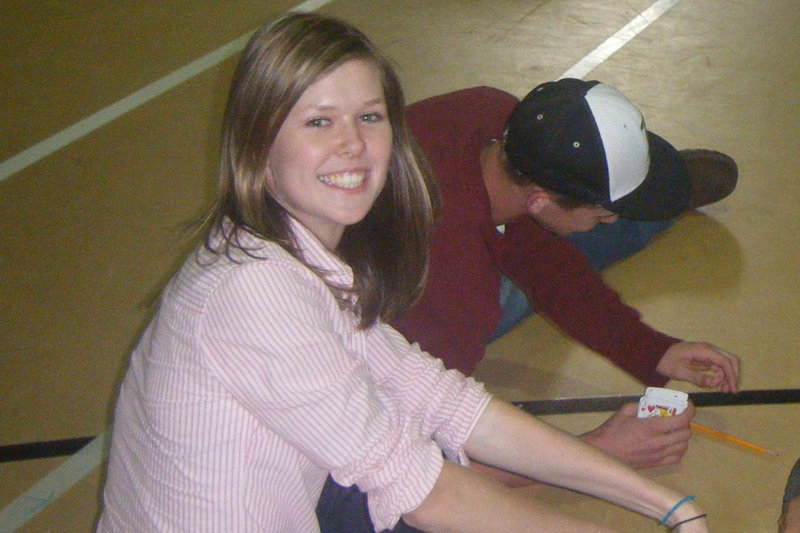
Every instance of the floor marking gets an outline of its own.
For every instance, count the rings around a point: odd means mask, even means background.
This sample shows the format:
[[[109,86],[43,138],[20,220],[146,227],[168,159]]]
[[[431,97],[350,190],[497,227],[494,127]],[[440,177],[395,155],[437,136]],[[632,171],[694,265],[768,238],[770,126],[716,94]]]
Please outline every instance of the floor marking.
[[[0,182],[127,113],[227,59],[244,49],[253,32],[249,32],[133,93],[117,102],[94,113],[74,124],[0,163]],[[330,2],[330,0],[307,0],[289,11],[308,12],[319,8]]]
[[[0,163],[0,181],[9,177],[118,118],[179,85],[230,57],[243,49],[253,32],[250,32],[150,84],[122,99],[98,111],[67,128]]]
[[[113,120],[196,75],[236,53],[244,47],[252,32],[231,42],[102,110],[0,164],[0,182],[5,179]],[[24,524],[67,490],[100,465],[105,458],[109,438],[107,432],[99,436],[6,507],[0,510],[0,533],[10,533]],[[657,0],[651,7],[644,11],[609,39],[567,71],[561,77],[576,77],[581,78],[622,47],[657,18],[681,0]],[[313,11],[331,0],[309,0],[289,10],[299,12]]]
[[[11,503],[0,511],[0,533],[11,533],[22,526],[51,503],[100,465],[106,456],[109,442],[109,434],[106,432],[95,438],[81,450],[73,455]]]
[[[605,41],[577,63],[561,75],[559,79],[564,78],[582,78],[606,60],[667,11],[681,0],[659,0],[638,15],[619,31]]]
[[[308,0],[290,10],[292,12],[309,12],[314,11],[319,8],[329,3],[332,0]]]

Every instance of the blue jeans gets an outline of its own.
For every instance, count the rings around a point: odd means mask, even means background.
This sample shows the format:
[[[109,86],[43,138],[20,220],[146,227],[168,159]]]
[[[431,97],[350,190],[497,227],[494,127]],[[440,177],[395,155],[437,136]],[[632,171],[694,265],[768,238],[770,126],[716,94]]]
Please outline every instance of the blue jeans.
[[[661,221],[634,221],[621,218],[611,224],[599,224],[590,231],[572,234],[568,237],[586,256],[593,267],[599,271],[619,260],[629,256],[645,247],[654,236],[670,227],[674,222],[673,220]],[[526,317],[534,312],[524,293],[513,284],[510,279],[502,277],[499,297],[502,314],[497,330],[489,340],[493,340],[506,333]]]
[[[570,240],[584,252],[594,268],[599,270],[644,248],[654,236],[672,225],[673,221],[645,222],[618,219],[614,224],[600,224],[590,231],[571,235]],[[372,525],[367,508],[366,495],[353,486],[345,488],[338,485],[329,477],[324,487],[316,510],[322,533],[373,533]],[[508,278],[503,277],[501,282],[500,301],[503,312],[499,326],[492,340],[505,333],[533,311],[524,293],[517,288]],[[401,521],[392,533],[422,533]]]

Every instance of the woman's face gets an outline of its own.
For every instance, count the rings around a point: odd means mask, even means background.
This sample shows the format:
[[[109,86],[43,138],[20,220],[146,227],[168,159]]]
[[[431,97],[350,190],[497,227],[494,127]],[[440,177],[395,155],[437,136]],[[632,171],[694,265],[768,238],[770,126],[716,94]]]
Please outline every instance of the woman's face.
[[[280,128],[267,159],[266,177],[268,190],[285,209],[314,233],[328,249],[335,249],[346,226],[360,221],[369,211],[385,183],[392,146],[392,129],[388,118],[383,89],[378,69],[368,61],[355,59],[346,62],[318,79],[303,93]]]

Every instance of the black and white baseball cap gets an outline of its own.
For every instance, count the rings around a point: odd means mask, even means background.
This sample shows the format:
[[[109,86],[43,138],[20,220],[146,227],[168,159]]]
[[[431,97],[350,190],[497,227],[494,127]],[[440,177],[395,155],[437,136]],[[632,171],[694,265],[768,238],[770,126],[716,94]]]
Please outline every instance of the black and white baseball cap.
[[[515,108],[508,120],[504,141],[505,152],[511,165],[521,174],[543,187],[556,193],[604,208],[623,217],[638,220],[660,220],[674,218],[688,208],[691,187],[686,167],[675,148],[662,138],[646,130],[644,119],[636,106],[618,90],[599,82],[567,78],[538,85]]]

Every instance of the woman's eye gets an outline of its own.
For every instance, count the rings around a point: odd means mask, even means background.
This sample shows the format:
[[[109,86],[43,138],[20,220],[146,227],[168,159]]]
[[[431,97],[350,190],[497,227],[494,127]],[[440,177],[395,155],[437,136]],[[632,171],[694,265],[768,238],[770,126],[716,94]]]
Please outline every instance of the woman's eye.
[[[308,121],[306,123],[307,126],[316,127],[320,127],[325,125],[329,122],[328,119],[322,118],[316,118]]]
[[[379,113],[375,112],[376,113],[369,113],[362,115],[361,119],[365,122],[378,122],[382,120],[383,119],[383,115]]]

